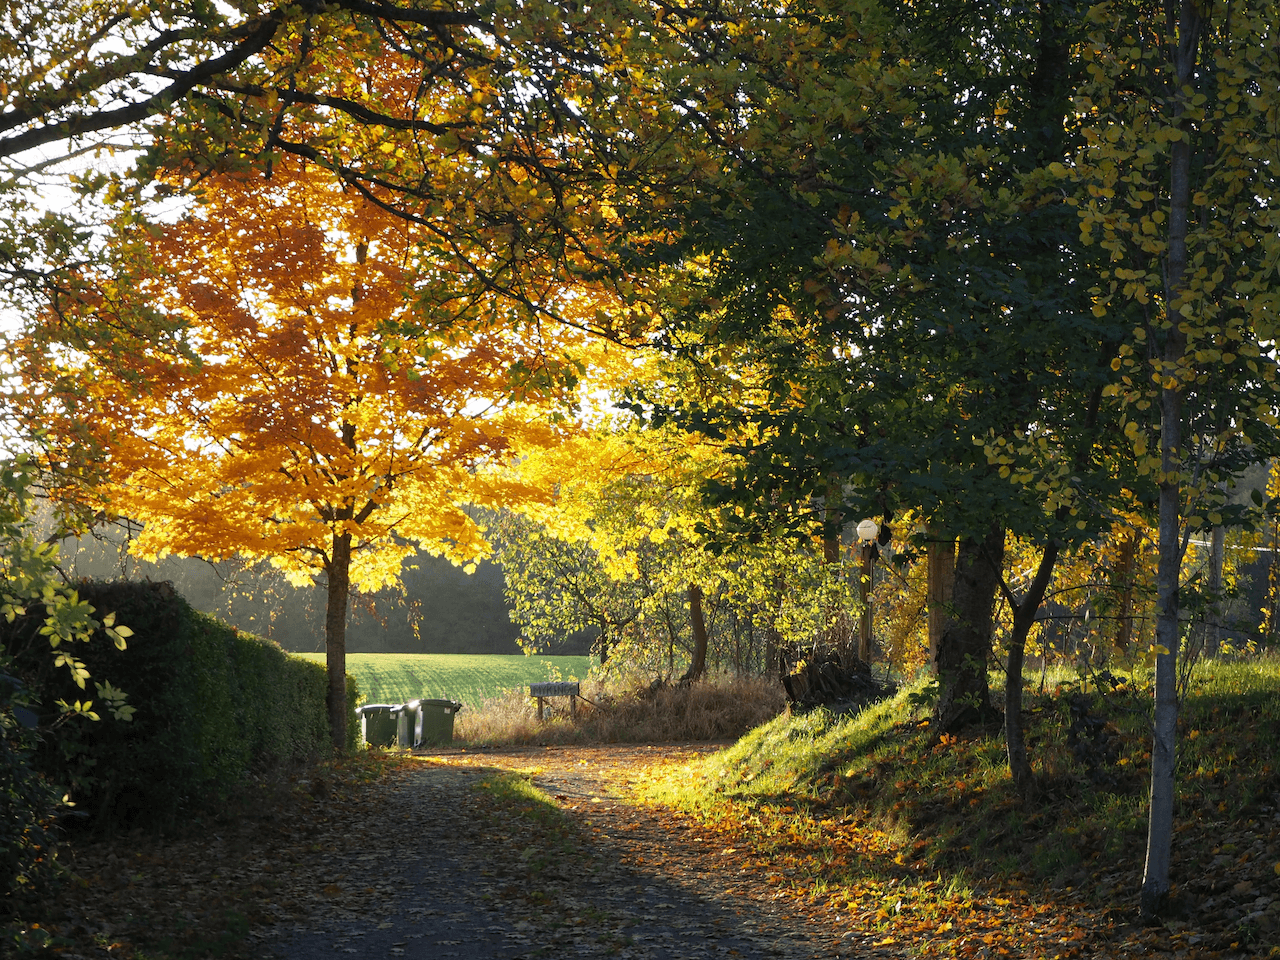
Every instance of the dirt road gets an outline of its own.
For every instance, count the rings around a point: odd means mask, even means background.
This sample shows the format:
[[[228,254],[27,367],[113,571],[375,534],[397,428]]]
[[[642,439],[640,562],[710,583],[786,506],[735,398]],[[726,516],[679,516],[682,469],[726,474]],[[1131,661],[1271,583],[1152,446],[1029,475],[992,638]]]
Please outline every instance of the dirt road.
[[[844,929],[825,909],[799,902],[740,865],[735,848],[681,816],[633,803],[626,797],[630,786],[651,765],[683,762],[715,746],[609,746],[467,752],[448,750],[427,758],[398,780],[371,814],[385,828],[366,836],[358,862],[329,862],[332,877],[315,877],[317,889],[329,892],[306,911],[259,934],[262,951],[281,960],[310,960],[316,956],[402,957],[422,960],[553,957],[682,958],[817,958],[890,956],[871,947],[874,932]],[[572,840],[551,845],[528,817],[506,815],[486,804],[476,785],[496,769],[532,771],[533,784],[553,798],[570,817]]]

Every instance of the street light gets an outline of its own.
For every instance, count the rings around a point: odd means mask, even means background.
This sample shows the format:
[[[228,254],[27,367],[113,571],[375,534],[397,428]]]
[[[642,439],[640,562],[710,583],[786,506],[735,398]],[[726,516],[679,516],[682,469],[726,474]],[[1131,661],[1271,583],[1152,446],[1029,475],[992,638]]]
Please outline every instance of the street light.
[[[857,525],[856,532],[860,542],[862,566],[860,578],[860,597],[863,605],[860,620],[858,657],[864,663],[869,663],[871,655],[872,627],[872,616],[871,599],[873,571],[874,543],[879,533],[879,527],[875,521],[869,518],[863,520]]]

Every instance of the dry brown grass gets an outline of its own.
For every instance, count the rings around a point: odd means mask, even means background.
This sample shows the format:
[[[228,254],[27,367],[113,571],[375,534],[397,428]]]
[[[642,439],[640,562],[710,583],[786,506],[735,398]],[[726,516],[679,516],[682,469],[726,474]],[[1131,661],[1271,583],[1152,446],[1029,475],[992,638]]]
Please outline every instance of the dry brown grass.
[[[571,716],[567,697],[546,699],[543,721],[536,719],[536,702],[520,689],[486,702],[479,710],[460,712],[455,725],[455,740],[473,745],[523,744],[652,743],[734,739],[779,714],[786,706],[781,684],[772,679],[716,676],[692,685],[666,685],[653,690],[646,681],[633,678],[606,682],[590,681],[583,683],[575,717]]]

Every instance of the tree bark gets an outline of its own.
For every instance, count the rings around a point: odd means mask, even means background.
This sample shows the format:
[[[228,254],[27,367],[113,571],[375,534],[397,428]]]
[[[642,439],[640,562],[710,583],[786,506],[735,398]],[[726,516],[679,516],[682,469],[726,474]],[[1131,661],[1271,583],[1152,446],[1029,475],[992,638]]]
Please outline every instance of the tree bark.
[[[347,742],[347,700],[345,658],[345,635],[350,585],[351,536],[349,532],[333,536],[329,561],[326,567],[327,579],[325,626],[327,676],[328,680],[327,705],[332,747],[335,753],[345,752]]]
[[[1004,587],[1013,615],[1005,687],[1005,723],[1006,743],[1010,772],[1016,789],[1025,800],[1034,794],[1035,783],[1027,752],[1022,717],[1022,680],[1026,641],[1052,577],[1060,547],[1058,541],[1051,541],[1045,548],[1032,583],[1020,602],[1016,601],[1008,587]]]
[[[1225,561],[1225,527],[1216,525],[1211,534],[1210,567],[1208,585],[1211,601],[1205,628],[1203,655],[1207,657],[1216,657],[1221,642],[1222,624],[1222,608],[1223,576]]]
[[[944,541],[930,540],[926,546],[927,568],[927,624],[929,644],[929,661],[932,668],[936,660],[940,640],[952,618],[951,611],[954,590],[956,541]]]
[[[705,672],[708,643],[708,635],[703,612],[702,604],[703,592],[697,584],[690,583],[687,590],[689,602],[691,627],[694,642],[691,663],[681,680],[683,682],[690,682],[700,680]]]
[[[1117,576],[1121,589],[1117,613],[1118,624],[1114,644],[1116,650],[1122,653],[1127,650],[1132,638],[1132,610],[1138,534],[1135,530],[1122,541],[1116,564]]]
[[[1186,98],[1194,76],[1200,39],[1204,26],[1196,0],[1170,0],[1170,22],[1177,18],[1173,60],[1175,88],[1171,96],[1174,123],[1183,135],[1170,143],[1170,206],[1166,265],[1165,324],[1162,358],[1165,366],[1160,393],[1160,430],[1161,474],[1159,488],[1159,545],[1158,549],[1155,690],[1149,823],[1144,876],[1140,896],[1140,910],[1143,918],[1154,918],[1166,910],[1170,888],[1169,871],[1172,845],[1177,704],[1176,673],[1180,634],[1180,577],[1183,552],[1181,522],[1182,425],[1185,388],[1174,372],[1186,352],[1187,337],[1182,328],[1179,302],[1185,290],[1191,181],[1191,126],[1186,117]]]
[[[934,663],[940,686],[933,719],[935,731],[949,734],[975,722],[984,722],[992,718],[988,676],[995,599],[1002,577],[1005,531],[1001,525],[993,525],[982,540],[964,539],[960,541],[956,561],[952,619],[940,638]]]

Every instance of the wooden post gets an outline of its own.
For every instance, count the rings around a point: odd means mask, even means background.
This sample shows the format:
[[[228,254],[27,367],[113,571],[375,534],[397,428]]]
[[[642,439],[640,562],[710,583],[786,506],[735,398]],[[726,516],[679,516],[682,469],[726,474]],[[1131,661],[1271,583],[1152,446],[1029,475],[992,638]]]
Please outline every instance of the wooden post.
[[[858,657],[864,663],[870,663],[872,654],[873,616],[872,605],[874,541],[863,541],[859,548],[861,553],[860,596],[863,605],[860,619]]]

